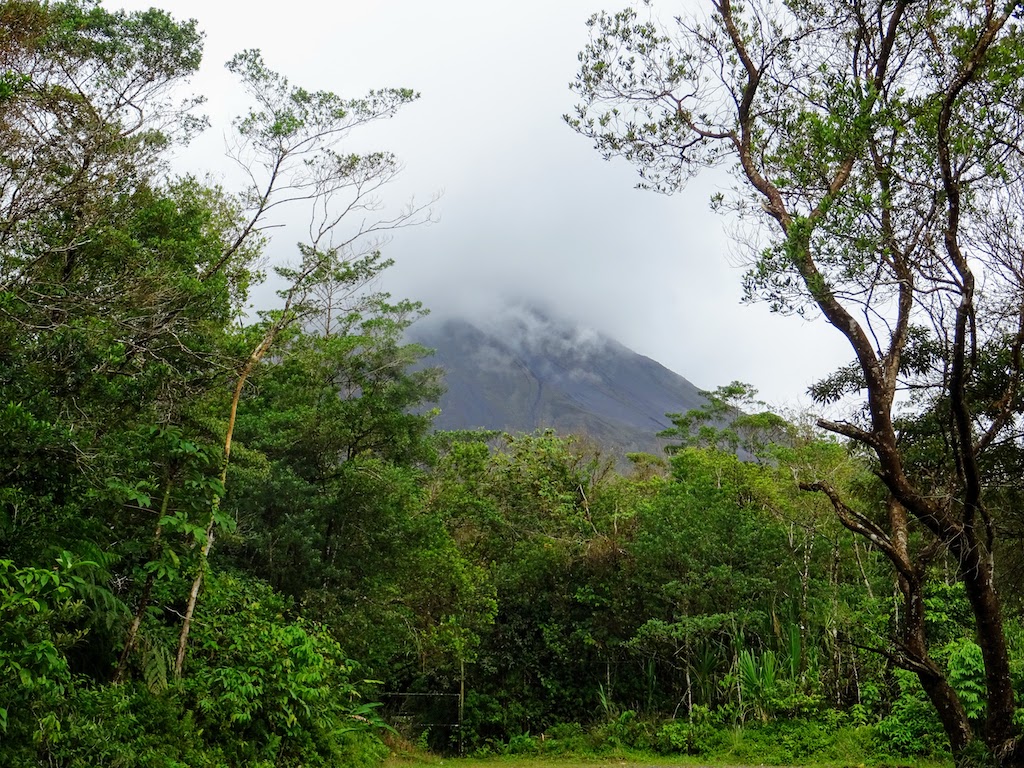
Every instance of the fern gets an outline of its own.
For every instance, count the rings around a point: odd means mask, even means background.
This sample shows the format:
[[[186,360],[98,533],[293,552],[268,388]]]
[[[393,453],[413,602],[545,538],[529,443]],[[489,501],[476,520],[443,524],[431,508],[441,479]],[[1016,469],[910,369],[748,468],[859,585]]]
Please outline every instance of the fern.
[[[168,673],[171,663],[170,652],[160,644],[151,644],[146,648],[143,658],[143,676],[145,684],[151,693],[158,694],[164,691],[168,685]]]

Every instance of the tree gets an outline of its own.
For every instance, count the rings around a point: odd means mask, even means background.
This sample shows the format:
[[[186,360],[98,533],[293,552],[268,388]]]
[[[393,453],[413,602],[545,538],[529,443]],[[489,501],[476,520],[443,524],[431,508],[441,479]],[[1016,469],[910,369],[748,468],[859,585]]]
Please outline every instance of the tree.
[[[404,545],[398,533],[416,499],[415,484],[404,471],[428,459],[431,412],[422,408],[440,395],[439,369],[418,366],[427,351],[420,346],[401,344],[404,330],[420,311],[408,302],[393,306],[379,296],[366,305],[366,315],[352,310],[325,335],[294,329],[282,339],[275,355],[255,374],[256,392],[241,401],[237,432],[247,451],[260,457],[260,464],[237,468],[242,486],[229,503],[243,526],[250,569],[264,576],[279,590],[305,600],[310,590],[348,591],[359,573],[376,571],[358,558],[381,559],[415,547]],[[293,562],[304,562],[305,568],[296,571]]]
[[[423,208],[384,213],[375,194],[399,169],[390,153],[342,154],[337,145],[353,127],[390,116],[416,96],[408,89],[385,89],[355,100],[297,88],[266,68],[253,50],[230,62],[256,106],[236,123],[237,141],[229,150],[245,174],[239,194],[168,170],[169,151],[205,123],[192,112],[202,99],[178,99],[179,87],[199,66],[203,38],[193,21],[179,22],[163,11],[108,12],[95,0],[0,0],[0,443],[0,591],[6,631],[0,633],[0,701],[0,731],[6,730],[0,763],[34,753],[39,761],[68,763],[83,732],[104,749],[120,741],[107,736],[134,721],[167,685],[177,638],[179,672],[215,529],[230,529],[234,522],[222,511],[236,408],[275,344],[320,310],[324,285],[352,301],[331,304],[345,314],[356,305],[353,296],[386,265],[372,233],[424,220]],[[404,371],[419,355],[399,343],[400,330],[377,323],[364,346],[348,349],[354,386],[375,386],[374,408],[366,408],[368,431],[395,432],[394,451],[416,452],[430,415],[394,414],[434,386],[430,373]],[[281,268],[283,305],[242,326],[249,284],[261,278],[254,266],[275,213],[296,202],[310,207],[310,229],[292,266]],[[216,714],[218,707],[167,696],[158,706],[198,742],[204,729],[190,729],[189,706]],[[329,725],[332,740],[353,725],[348,693],[336,687],[339,717]],[[264,625],[269,636],[325,635],[327,630],[287,617],[280,631]],[[284,688],[298,684],[305,673],[290,662],[275,666]],[[92,707],[110,714],[110,730],[96,731]],[[255,586],[250,572],[239,575],[242,591]],[[319,737],[303,742],[311,755],[321,746]],[[186,692],[197,675],[172,682]],[[174,736],[162,757],[172,759]],[[200,625],[198,646],[209,639]]]
[[[757,389],[738,381],[712,391],[700,391],[705,401],[699,408],[683,413],[666,414],[674,426],[659,433],[659,437],[681,440],[680,444],[669,444],[666,448],[667,453],[674,453],[687,446],[710,446],[736,453],[742,451],[741,455],[758,456],[770,445],[784,442],[791,427],[783,418],[766,409],[766,404],[756,399]],[[750,412],[755,408],[764,409],[754,413]]]
[[[274,268],[287,285],[279,291],[284,306],[266,314],[263,331],[237,371],[225,429],[220,480],[225,484],[239,402],[246,382],[284,331],[318,311],[325,301],[330,305],[337,291],[356,292],[388,265],[367,238],[373,234],[429,220],[429,210],[411,205],[390,218],[374,214],[381,206],[375,192],[394,178],[400,167],[392,153],[342,154],[336,148],[353,128],[395,115],[399,108],[418,97],[411,89],[385,89],[369,93],[365,98],[346,100],[329,91],[312,91],[290,84],[286,78],[266,67],[258,50],[247,50],[230,59],[227,68],[239,77],[256,106],[235,122],[238,137],[229,154],[244,171],[248,181],[241,197],[248,219],[223,251],[221,259],[200,276],[203,281],[221,271],[234,255],[270,225],[266,220],[279,206],[304,202],[310,209],[308,240],[298,243],[299,264]],[[220,495],[213,500],[200,555],[200,565],[192,584],[180,631],[175,670],[179,677],[184,664],[189,632],[220,515]],[[359,222],[349,225],[358,213]]]
[[[811,390],[822,404],[860,395],[862,408],[844,420],[820,420],[820,425],[869,451],[889,498],[881,508],[861,513],[823,478],[808,478],[802,487],[828,495],[841,522],[883,552],[895,569],[905,605],[899,640],[886,654],[917,676],[941,718],[956,759],[963,760],[979,735],[1000,764],[1022,764],[1001,602],[994,577],[1004,477],[994,457],[1020,449],[1024,336],[1024,270],[1021,263],[1024,156],[1024,63],[1018,2],[786,2],[713,0],[707,19],[680,18],[670,31],[632,10],[594,16],[575,89],[583,99],[569,122],[607,157],[622,156],[640,167],[642,186],[673,193],[704,168],[729,163],[737,183],[731,194],[715,197],[714,206],[758,223],[745,282],[746,295],[782,312],[818,313],[848,340],[855,361]],[[978,735],[962,703],[927,646],[923,592],[930,564],[944,553],[953,559],[970,603],[985,669],[986,717]],[[931,420],[932,454],[925,463],[907,438],[921,420]]]
[[[187,139],[203,121],[190,114],[198,99],[175,100],[175,90],[199,65],[202,38],[193,22],[178,22],[162,11],[110,12],[87,0],[55,3],[0,2],[0,395],[5,405],[0,423],[5,442],[0,454],[0,550],[28,595],[26,578],[42,579],[40,567],[66,551],[93,564],[90,583],[77,585],[58,571],[41,583],[61,584],[62,598],[2,639],[4,650],[55,638],[45,657],[51,669],[71,672],[61,683],[109,677],[118,632],[131,614],[122,598],[139,551],[160,549],[159,501],[181,488],[153,439],[156,425],[182,424],[194,402],[207,396],[229,357],[223,341],[248,286],[253,248],[238,246],[225,256],[226,233],[236,228],[238,208],[228,196],[189,177],[171,178],[165,166],[167,147]],[[25,686],[11,720],[12,731],[38,731],[42,746],[61,728],[53,707],[71,694],[72,684],[53,697],[44,686]],[[126,645],[134,640],[134,621]]]

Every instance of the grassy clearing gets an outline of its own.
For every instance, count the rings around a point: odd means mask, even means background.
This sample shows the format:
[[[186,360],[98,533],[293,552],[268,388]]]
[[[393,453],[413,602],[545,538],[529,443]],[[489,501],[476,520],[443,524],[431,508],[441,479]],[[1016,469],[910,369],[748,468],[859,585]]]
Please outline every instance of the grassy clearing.
[[[671,760],[661,757],[594,756],[566,757],[544,757],[498,756],[483,758],[440,758],[433,756],[420,755],[395,757],[385,762],[383,768],[417,768],[423,766],[444,766],[444,768],[642,768],[680,766],[687,768],[698,765],[675,759]]]
[[[435,756],[419,744],[396,737],[386,741],[391,753],[383,768],[579,768],[732,768],[776,766],[810,768],[952,768],[952,760],[934,749],[928,756],[899,754],[877,729],[867,726],[843,727],[812,721],[785,721],[749,724],[745,727],[693,729],[689,723],[654,724],[633,718],[593,727],[589,731],[576,724],[555,726],[539,737],[520,735],[505,743],[487,744],[487,752],[475,752],[473,757],[456,758]]]
[[[386,760],[382,768],[501,768],[731,768],[745,768],[734,764],[676,756],[628,755],[578,756],[574,757],[496,756],[481,758],[444,758],[424,753],[408,753],[393,756]],[[925,761],[908,761],[896,763],[877,763],[875,768],[951,768],[953,762]],[[800,768],[865,768],[865,764],[839,763],[803,763]],[[756,768],[766,768],[762,765]]]

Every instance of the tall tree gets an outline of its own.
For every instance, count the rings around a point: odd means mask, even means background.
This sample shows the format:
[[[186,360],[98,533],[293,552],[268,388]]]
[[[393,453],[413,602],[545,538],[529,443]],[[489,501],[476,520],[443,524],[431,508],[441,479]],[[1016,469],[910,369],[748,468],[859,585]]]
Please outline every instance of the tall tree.
[[[644,186],[672,193],[703,168],[729,163],[739,183],[733,193],[713,202],[760,224],[745,281],[747,295],[783,312],[819,312],[849,343],[855,362],[812,390],[822,403],[860,394],[863,408],[844,421],[822,420],[819,425],[870,450],[890,499],[883,509],[860,513],[824,479],[810,477],[803,487],[826,494],[842,523],[885,553],[896,572],[907,610],[892,658],[916,674],[941,718],[955,755],[960,760],[977,737],[962,703],[929,651],[924,622],[923,587],[930,563],[943,551],[953,558],[973,611],[988,691],[983,739],[1000,764],[1023,763],[1001,606],[993,574],[1002,473],[993,471],[992,453],[1020,443],[1024,336],[1021,180],[1024,173],[1024,69],[1019,2],[842,2],[834,3],[712,0],[707,18],[680,18],[671,30],[643,18],[636,9],[595,16],[575,88],[583,100],[569,122],[607,157],[622,156],[639,165]],[[900,419],[899,404],[907,401],[911,420],[931,418],[938,456],[925,465],[904,437],[909,422]]]
[[[352,332],[359,319],[348,312],[370,305],[360,289],[386,266],[372,234],[426,219],[423,209],[383,210],[376,193],[399,169],[389,152],[342,153],[338,142],[357,126],[390,116],[416,96],[408,89],[385,89],[354,100],[299,88],[265,67],[258,53],[249,50],[229,62],[255,104],[239,121],[230,154],[245,174],[238,195],[168,170],[168,151],[204,125],[192,112],[199,98],[178,99],[181,84],[200,64],[202,36],[192,21],[180,22],[158,9],[134,13],[105,10],[97,0],[0,0],[0,581],[0,764],[73,763],[87,752],[93,764],[144,760],[151,753],[118,729],[164,732],[160,758],[188,764],[260,762],[251,744],[278,765],[344,761],[345,734],[374,718],[360,714],[337,641],[248,572],[210,582],[191,676],[169,679],[181,666],[216,527],[234,527],[219,503],[224,497],[236,409],[249,393],[246,384],[283,337],[294,342],[325,306],[337,314],[320,349],[304,350],[328,376],[312,395],[331,414],[352,398],[366,406],[349,420],[351,453],[392,453],[379,461],[402,513],[418,501],[416,469],[387,465],[394,455],[413,463],[424,449],[430,415],[404,412],[434,391],[433,373],[406,370],[422,353],[400,343],[402,323],[419,307],[398,301]],[[284,205],[307,204],[310,226],[292,266],[281,268],[283,306],[240,328],[250,282],[260,278],[252,263]],[[266,607],[224,634],[224,620],[255,601]],[[152,705],[171,716],[161,724],[134,715]],[[100,700],[109,717],[97,731],[88,712]],[[258,655],[229,656],[249,641],[272,652]],[[218,742],[229,742],[238,755],[220,760]],[[385,484],[368,483],[363,496],[373,499]],[[197,729],[189,711],[211,714]],[[178,689],[174,697],[155,696],[171,683]],[[329,432],[313,415],[306,426]],[[343,377],[351,398],[336,391]],[[282,349],[276,364],[298,350]]]
[[[221,484],[226,481],[238,408],[245,383],[284,331],[335,301],[337,292],[356,292],[391,262],[382,261],[371,238],[372,234],[427,221],[429,210],[411,205],[390,217],[373,213],[381,207],[375,192],[394,178],[400,167],[391,153],[343,154],[337,149],[353,128],[393,116],[399,108],[418,97],[411,89],[384,89],[370,92],[365,98],[346,100],[329,91],[311,91],[295,85],[266,66],[259,51],[248,50],[234,56],[226,65],[240,80],[256,105],[234,123],[238,134],[229,154],[244,171],[248,181],[241,197],[249,218],[222,253],[222,258],[200,277],[203,281],[218,273],[249,240],[258,238],[277,207],[302,202],[310,209],[308,238],[297,245],[300,257],[297,265],[274,268],[287,286],[279,291],[284,306],[267,314],[263,331],[237,371],[228,412],[221,469]],[[214,497],[200,554],[200,566],[191,586],[179,637],[175,671],[179,677],[186,657],[188,635],[218,524],[220,495]]]
[[[64,549],[94,561],[88,583],[61,579],[64,605],[78,602],[78,611],[40,611],[48,635],[60,639],[74,627],[76,642],[57,643],[50,666],[105,679],[111,671],[112,637],[128,612],[123,602],[136,552],[148,549],[161,499],[169,499],[174,473],[153,439],[155,425],[179,424],[195,400],[206,396],[230,357],[222,342],[248,286],[251,248],[237,247],[224,259],[226,235],[236,228],[238,208],[226,194],[187,178],[171,179],[164,166],[167,148],[187,138],[203,121],[190,113],[197,99],[176,100],[175,91],[200,63],[201,35],[193,22],[178,22],[162,11],[111,12],[88,0],[48,3],[0,2],[0,395],[6,407],[0,426],[4,438],[0,456],[0,553],[23,574],[42,573]],[[43,746],[62,695],[43,699],[41,689],[27,687],[11,730],[38,728]],[[14,648],[32,637],[9,637]]]

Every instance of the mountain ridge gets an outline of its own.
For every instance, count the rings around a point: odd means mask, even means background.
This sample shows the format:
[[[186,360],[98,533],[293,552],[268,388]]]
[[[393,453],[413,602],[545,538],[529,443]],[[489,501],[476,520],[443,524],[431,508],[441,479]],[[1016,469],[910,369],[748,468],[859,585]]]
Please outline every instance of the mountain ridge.
[[[443,368],[448,390],[439,403],[441,412],[434,422],[438,429],[486,429],[518,433],[547,428],[590,437],[605,449],[620,453],[640,451],[662,454],[666,441],[656,435],[673,424],[664,414],[691,410],[706,402],[695,385],[649,357],[639,354],[609,336],[531,307],[516,307],[494,313],[484,320],[451,317],[421,321],[410,329],[409,339],[436,351],[425,363]]]

